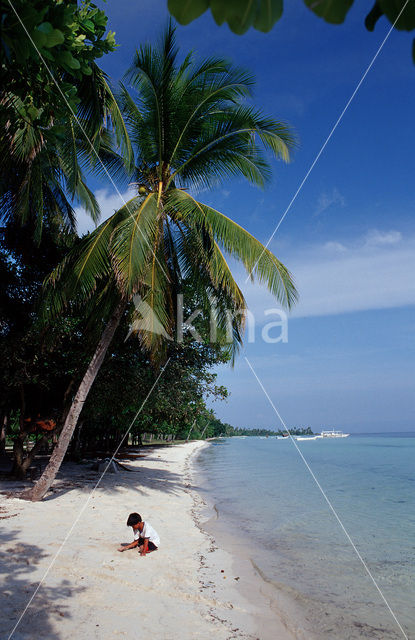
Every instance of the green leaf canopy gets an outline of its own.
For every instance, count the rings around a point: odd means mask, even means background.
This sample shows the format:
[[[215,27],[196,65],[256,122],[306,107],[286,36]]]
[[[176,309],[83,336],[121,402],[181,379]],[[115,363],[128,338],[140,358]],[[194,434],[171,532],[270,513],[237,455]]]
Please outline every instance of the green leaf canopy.
[[[192,194],[198,189],[212,188],[228,177],[241,177],[260,187],[264,187],[271,177],[270,156],[287,162],[295,145],[295,136],[288,125],[264,115],[246,103],[253,85],[252,76],[222,59],[212,57],[197,63],[190,54],[179,64],[173,29],[170,25],[158,47],[144,46],[139,49],[120,89],[118,101],[135,155],[134,169],[131,178],[138,194],[91,234],[84,238],[50,279],[49,309],[57,309],[75,299],[80,302],[90,299],[104,287],[111,287],[116,297],[136,302],[131,321],[145,348],[153,354],[159,353],[166,336],[170,336],[176,320],[176,297],[189,282],[205,310],[213,308],[220,335],[228,334],[234,352],[241,342],[246,304],[242,293],[233,277],[225,256],[229,256],[241,263],[250,275],[266,285],[283,306],[290,307],[296,299],[296,291],[288,270],[276,257],[248,232],[224,214],[198,201]]]

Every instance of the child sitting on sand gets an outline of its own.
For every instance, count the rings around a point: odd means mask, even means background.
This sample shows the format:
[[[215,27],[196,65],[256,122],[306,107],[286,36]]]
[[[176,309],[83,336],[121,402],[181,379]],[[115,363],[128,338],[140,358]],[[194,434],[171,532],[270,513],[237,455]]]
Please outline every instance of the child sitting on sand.
[[[159,536],[152,526],[147,522],[143,522],[141,516],[137,513],[131,513],[128,518],[127,525],[132,527],[134,535],[134,541],[130,544],[118,548],[118,551],[122,552],[126,550],[134,548],[138,546],[140,555],[143,556],[152,551],[157,550],[160,543]]]

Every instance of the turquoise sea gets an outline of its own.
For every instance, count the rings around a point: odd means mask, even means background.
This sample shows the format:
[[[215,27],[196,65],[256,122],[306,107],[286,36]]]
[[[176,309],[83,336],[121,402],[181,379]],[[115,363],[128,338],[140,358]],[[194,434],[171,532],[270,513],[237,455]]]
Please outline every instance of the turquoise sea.
[[[290,439],[248,437],[219,440],[202,450],[197,460],[197,468],[205,496],[217,514],[215,534],[220,545],[221,533],[229,532],[246,552],[262,578],[277,589],[285,589],[301,608],[305,624],[313,638],[324,640],[350,640],[368,638],[383,640],[405,638],[415,639],[415,433],[352,435],[348,438],[296,442],[356,548],[351,544],[293,443]],[[367,574],[363,561],[374,579]]]

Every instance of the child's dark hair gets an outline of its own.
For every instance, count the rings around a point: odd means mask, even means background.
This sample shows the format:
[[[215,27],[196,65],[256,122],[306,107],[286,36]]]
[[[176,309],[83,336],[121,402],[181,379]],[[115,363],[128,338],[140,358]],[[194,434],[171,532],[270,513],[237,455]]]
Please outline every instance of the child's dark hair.
[[[140,522],[142,522],[142,520],[141,516],[137,513],[131,513],[128,518],[127,522],[127,526],[131,526],[136,525]]]

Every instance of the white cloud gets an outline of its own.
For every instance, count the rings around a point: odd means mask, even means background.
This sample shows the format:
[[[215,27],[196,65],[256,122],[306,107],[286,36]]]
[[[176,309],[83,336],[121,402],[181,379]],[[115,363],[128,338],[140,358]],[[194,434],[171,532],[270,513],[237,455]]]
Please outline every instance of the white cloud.
[[[118,193],[110,192],[106,189],[98,190],[95,194],[99,204],[101,212],[101,216],[98,224],[104,221],[108,218],[136,194],[135,190],[131,188],[119,195]],[[82,207],[77,207],[75,210],[76,215],[78,235],[81,236],[90,231],[94,230],[95,224]]]
[[[329,241],[324,244],[323,247],[327,252],[343,253],[347,251],[347,249],[345,245],[336,241]]]
[[[340,193],[336,187],[331,190],[330,194],[329,192],[323,192],[319,197],[317,203],[317,207],[315,211],[314,215],[319,215],[329,208],[335,205],[339,206],[344,207],[346,203],[344,196]]]
[[[415,237],[404,237],[397,231],[377,232],[370,233],[347,246],[336,242],[312,246],[299,253],[285,256],[283,261],[293,275],[300,297],[299,301],[290,315],[294,317],[304,317],[329,315],[374,309],[394,308],[415,304]],[[258,322],[265,321],[264,310],[276,306],[275,300],[265,289],[257,284],[245,284],[246,277],[240,281],[250,309],[256,317]]]
[[[392,308],[415,304],[415,237],[404,237],[400,231],[374,229],[347,245],[336,240],[304,248],[295,253],[284,255],[284,262],[293,275],[300,297],[299,301],[291,313],[291,317],[304,317],[329,315],[374,309]],[[266,289],[257,284],[246,283],[246,274],[232,264],[232,268],[246,297],[250,311],[254,314],[256,323],[263,326],[269,319],[264,313],[266,309],[274,309],[279,306]],[[98,190],[96,195],[101,208],[101,222],[108,218],[136,193],[131,188],[120,195],[103,190]],[[82,208],[76,210],[79,236],[93,229],[94,224]]]
[[[401,232],[394,230],[383,232],[375,229],[368,232],[366,236],[366,245],[371,246],[393,245],[398,243],[402,241],[402,236]]]

